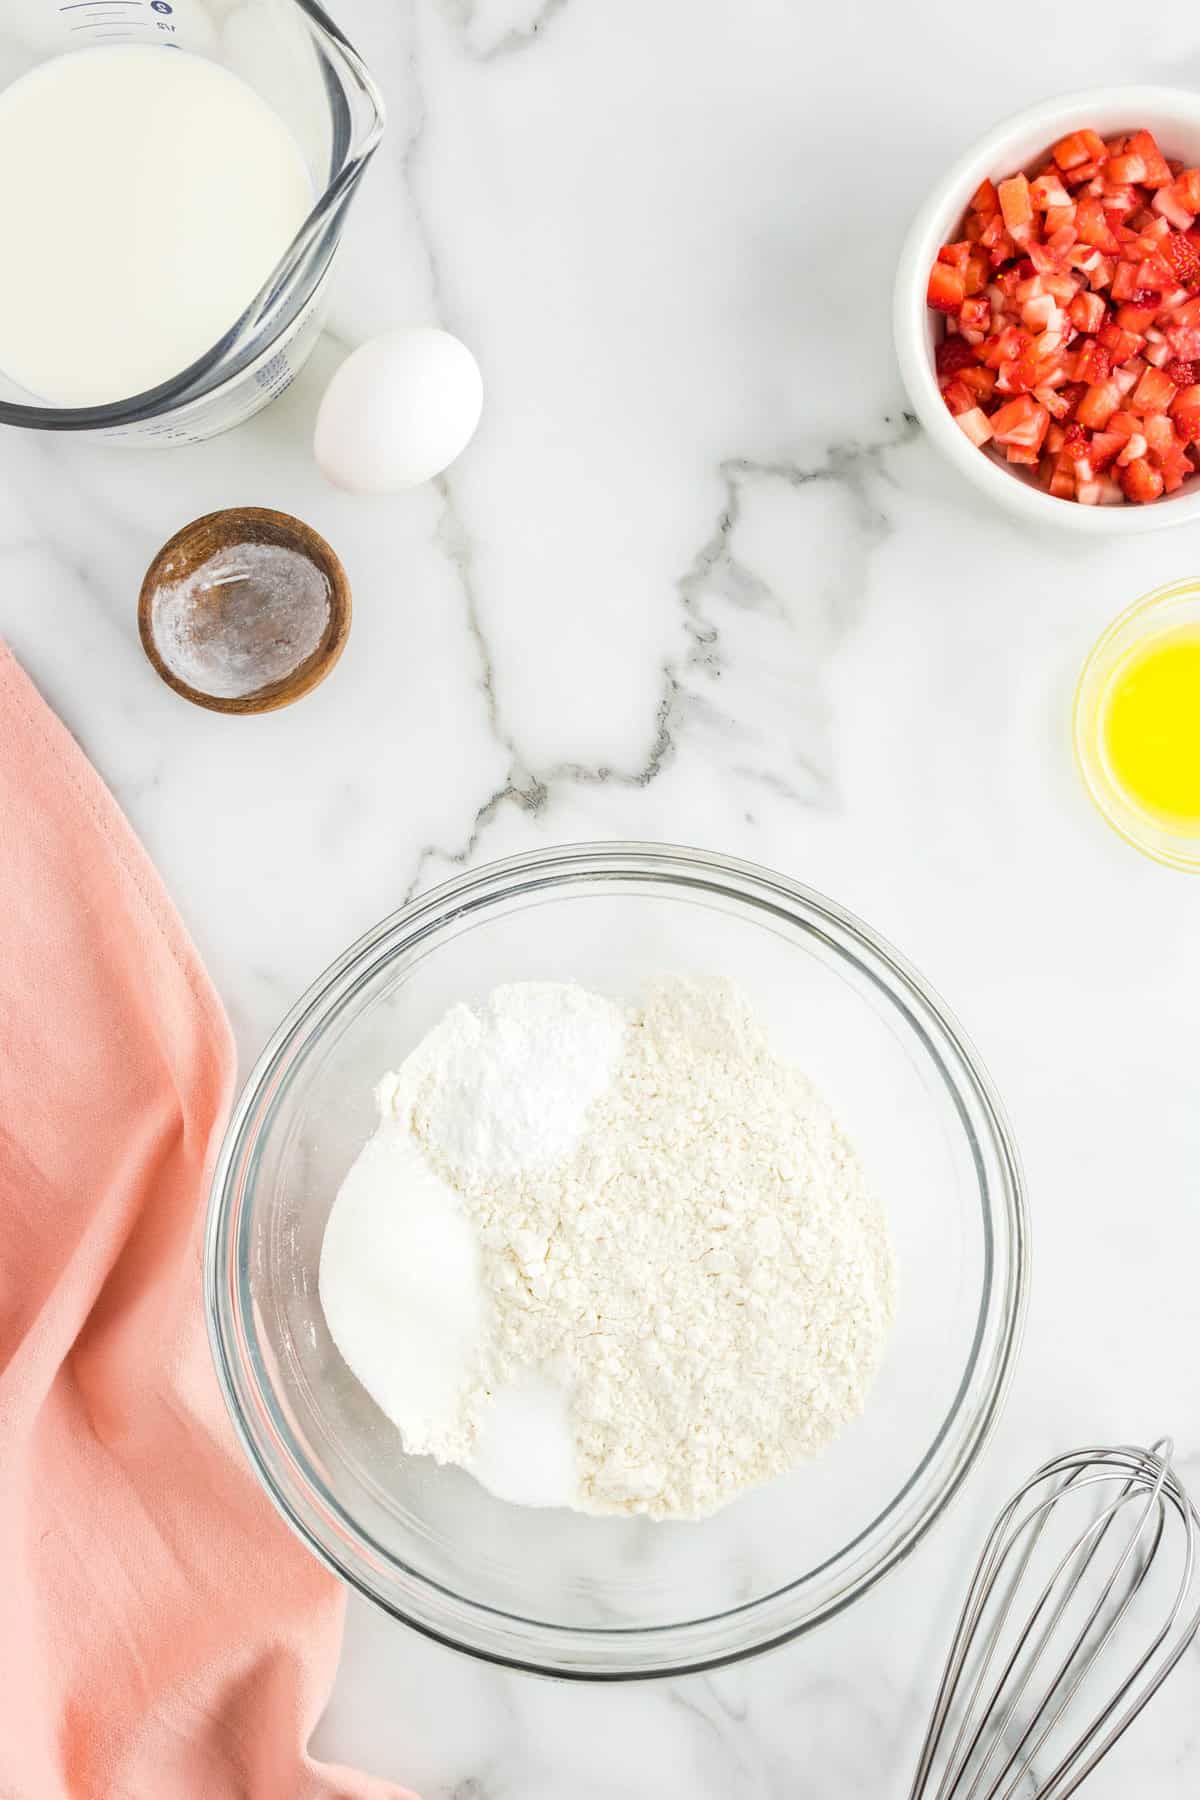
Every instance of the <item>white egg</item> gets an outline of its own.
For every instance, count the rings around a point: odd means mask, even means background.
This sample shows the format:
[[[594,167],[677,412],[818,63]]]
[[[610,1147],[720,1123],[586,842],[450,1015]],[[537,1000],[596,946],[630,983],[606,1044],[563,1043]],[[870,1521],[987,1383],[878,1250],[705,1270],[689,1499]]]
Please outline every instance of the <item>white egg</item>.
[[[355,350],[333,375],[320,404],[314,434],[314,456],[324,476],[336,486],[358,493],[388,493],[427,481],[453,462],[473,436],[482,410],[482,379],[475,358],[461,341],[439,328],[401,328],[370,340]]]

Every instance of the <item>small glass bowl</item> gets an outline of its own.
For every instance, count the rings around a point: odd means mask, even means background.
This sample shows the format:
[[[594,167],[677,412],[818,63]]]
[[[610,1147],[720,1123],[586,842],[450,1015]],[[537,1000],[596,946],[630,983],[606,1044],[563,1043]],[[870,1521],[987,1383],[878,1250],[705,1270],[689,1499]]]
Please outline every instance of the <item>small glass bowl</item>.
[[[300,1001],[268,1045],[235,1110],[215,1174],[206,1241],[205,1297],[214,1356],[229,1408],[253,1468],[283,1515],[322,1561],[396,1618],[481,1658],[554,1676],[607,1681],[690,1671],[735,1661],[810,1629],[853,1603],[917,1544],[957,1490],[988,1440],[1008,1385],[1020,1337],[1028,1278],[1028,1227],[1016,1153],[990,1082],[956,1024],[915,972],[882,940],[841,908],[780,875],[723,857],[660,845],[617,843],[546,850],[467,873],[407,906],[352,947]],[[742,984],[777,1044],[816,1080],[858,1148],[887,1209],[898,1268],[898,1320],[866,1412],[823,1454],[700,1522],[655,1522],[508,1506],[461,1470],[404,1454],[397,1431],[346,1368],[329,1335],[316,1291],[320,1244],[336,1189],[375,1124],[372,1090],[454,1002],[478,1002],[500,981],[567,979],[627,1000],[658,972],[722,973]]]
[[[1084,664],[1076,690],[1073,726],[1076,761],[1085,785],[1103,817],[1126,842],[1156,860],[1183,871],[1200,872],[1200,836],[1174,828],[1135,803],[1118,780],[1107,756],[1104,726],[1106,704],[1113,680],[1132,654],[1146,649],[1155,640],[1186,627],[1200,631],[1200,580],[1190,579],[1158,588],[1139,599],[1113,621],[1094,646]]]

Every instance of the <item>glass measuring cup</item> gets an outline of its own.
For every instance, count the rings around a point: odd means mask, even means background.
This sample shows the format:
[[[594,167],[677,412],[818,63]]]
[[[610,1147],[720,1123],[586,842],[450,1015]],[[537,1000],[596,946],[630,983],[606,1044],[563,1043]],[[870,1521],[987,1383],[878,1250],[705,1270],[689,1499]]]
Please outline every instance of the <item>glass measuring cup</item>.
[[[111,404],[66,408],[40,405],[0,371],[0,424],[83,433],[89,440],[148,447],[198,441],[238,425],[285,390],[313,348],[323,322],[329,274],[350,199],[383,130],[382,98],[358,55],[315,0],[2,0],[0,0],[0,89],[49,58],[93,46],[132,43],[187,50],[222,64],[256,90],[289,129],[309,168],[316,200],[296,236],[254,299],[211,348],[172,378],[145,392]]]

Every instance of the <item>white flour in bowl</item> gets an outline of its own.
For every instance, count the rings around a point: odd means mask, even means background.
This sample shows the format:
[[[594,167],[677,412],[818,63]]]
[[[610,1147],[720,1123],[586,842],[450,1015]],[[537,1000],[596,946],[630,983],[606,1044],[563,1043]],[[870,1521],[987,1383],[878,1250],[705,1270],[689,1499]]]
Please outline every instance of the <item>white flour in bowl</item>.
[[[744,997],[729,982],[660,979],[641,1008],[622,1010],[575,987],[537,983],[498,988],[479,1014],[456,1007],[379,1090],[383,1122],[338,1195],[323,1247],[319,1286],[331,1331],[348,1364],[398,1425],[406,1450],[465,1465],[500,1496],[529,1504],[568,1504],[588,1512],[700,1518],[822,1448],[865,1404],[892,1318],[894,1275],[884,1216],[828,1107],[800,1070],[773,1054]],[[438,1403],[407,1398],[397,1362],[436,1362]],[[423,1178],[405,1184],[372,1147],[395,1138],[423,1159]],[[393,1265],[397,1210],[411,1217],[403,1268]],[[427,1304],[413,1304],[413,1285],[431,1284]],[[447,1235],[470,1255],[444,1256]]]

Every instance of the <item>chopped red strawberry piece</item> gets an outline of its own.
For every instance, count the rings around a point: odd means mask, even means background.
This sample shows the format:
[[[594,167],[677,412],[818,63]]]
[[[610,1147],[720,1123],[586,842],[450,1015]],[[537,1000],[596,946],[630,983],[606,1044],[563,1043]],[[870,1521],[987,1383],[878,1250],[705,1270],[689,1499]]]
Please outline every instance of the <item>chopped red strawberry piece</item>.
[[[1110,254],[1116,254],[1120,249],[1120,243],[1099,199],[1087,197],[1078,201],[1076,208],[1075,225],[1076,234],[1081,241]]]
[[[1165,220],[1179,231],[1186,231],[1195,223],[1195,214],[1181,203],[1173,183],[1172,187],[1158,189],[1152,203],[1155,209]]]
[[[1060,458],[1050,465],[1050,474],[1048,488],[1051,496],[1072,501],[1075,497],[1076,483],[1074,466],[1069,462],[1064,463]]]
[[[990,179],[985,178],[974,193],[969,204],[971,212],[991,214],[999,209],[999,201],[996,189]]]
[[[1054,172],[1037,175],[1029,185],[1029,195],[1032,206],[1037,211],[1045,212],[1050,208],[1070,205],[1070,197],[1059,178],[1058,173]]]
[[[1090,441],[1088,432],[1076,421],[1072,421],[1065,430],[1062,453],[1075,461],[1088,455]]]
[[[1119,435],[1109,432],[1094,432],[1090,440],[1088,460],[1096,471],[1106,468],[1118,455],[1125,441]]]
[[[1151,304],[1136,300],[1120,305],[1116,313],[1116,322],[1124,330],[1141,336],[1154,322],[1159,310],[1159,306],[1155,298]]]
[[[1176,384],[1162,371],[1150,365],[1141,377],[1132,395],[1132,404],[1141,414],[1166,412],[1177,393]]]
[[[1170,407],[1170,416],[1177,434],[1183,443],[1200,443],[1200,385],[1193,385],[1180,391]]]
[[[993,436],[992,425],[987,416],[978,406],[956,415],[956,422],[972,442],[979,448]]]
[[[1147,163],[1143,157],[1135,153],[1123,153],[1109,158],[1106,168],[1106,178],[1117,184],[1140,184],[1146,181]]]
[[[1107,318],[1097,335],[1098,340],[1109,352],[1113,364],[1118,365],[1139,352],[1144,342],[1143,336],[1122,329],[1112,318]]]
[[[1200,359],[1200,327],[1181,325],[1167,325],[1166,338],[1174,356],[1185,361]]]
[[[1104,141],[1093,131],[1085,129],[1068,134],[1053,146],[1053,157],[1060,169],[1071,170],[1105,155]]]
[[[1165,372],[1177,387],[1185,387],[1200,384],[1200,360],[1190,361],[1174,358],[1165,365]]]
[[[1100,295],[1089,292],[1077,294],[1071,301],[1068,310],[1071,321],[1082,332],[1093,334],[1098,331],[1104,322],[1106,310],[1104,301]]]
[[[1086,338],[1075,359],[1074,378],[1090,385],[1106,380],[1111,372],[1112,364],[1110,353],[1093,338]]]
[[[972,247],[969,241],[964,240],[942,245],[938,252],[938,261],[961,271],[965,271]]]
[[[961,369],[973,364],[976,359],[975,350],[958,334],[946,338],[937,346],[935,357],[936,368],[939,377],[951,377]]]
[[[998,184],[998,194],[1005,227],[1010,235],[1016,239],[1028,234],[1033,215],[1028,178],[1023,174],[1018,174]]]
[[[994,371],[977,363],[974,367],[962,369],[957,378],[975,393],[981,403],[991,399],[995,390],[996,378]]]
[[[1190,238],[1178,231],[1169,233],[1163,245],[1162,254],[1176,283],[1189,289],[1200,287],[1200,252]]]
[[[929,307],[948,313],[956,313],[965,297],[965,282],[963,273],[939,261],[934,266],[930,274],[927,296]]]
[[[949,410],[956,415],[971,410],[975,403],[975,397],[969,388],[959,380],[955,379],[947,383],[942,390],[944,400]]]
[[[1025,449],[1039,450],[1049,424],[1049,414],[1028,395],[1023,394],[999,407],[990,419],[997,442]]]
[[[1121,486],[1128,499],[1137,503],[1147,503],[1158,498],[1164,492],[1164,480],[1161,473],[1143,458],[1137,458],[1121,471],[1120,480]]]
[[[1114,379],[1110,378],[1100,383],[1090,386],[1076,408],[1076,417],[1080,423],[1095,431],[1105,427],[1120,404],[1121,392],[1119,385]]]
[[[1127,141],[1128,152],[1141,158],[1145,172],[1138,178],[1143,185],[1154,190],[1170,183],[1172,179],[1172,173],[1152,133],[1144,128],[1134,132]]]

